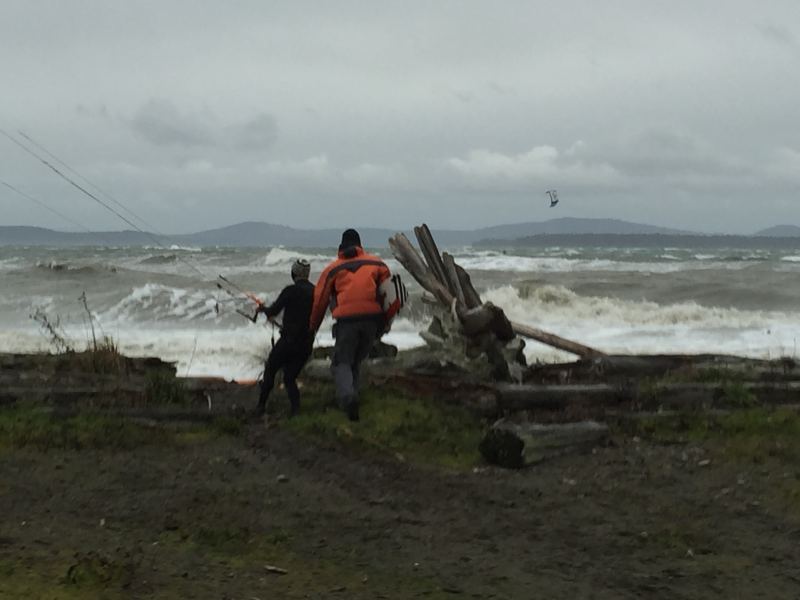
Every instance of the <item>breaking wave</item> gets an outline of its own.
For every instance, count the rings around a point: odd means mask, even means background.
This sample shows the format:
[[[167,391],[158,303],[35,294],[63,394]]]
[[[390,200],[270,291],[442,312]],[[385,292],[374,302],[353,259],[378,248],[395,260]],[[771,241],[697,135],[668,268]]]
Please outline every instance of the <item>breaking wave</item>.
[[[68,263],[63,263],[55,261],[36,262],[35,268],[41,271],[48,271],[54,273],[65,273],[85,275],[92,275],[104,272],[116,273],[116,267],[112,266],[84,265],[75,265]]]
[[[259,266],[266,272],[288,271],[296,260],[303,259],[318,267],[331,261],[333,257],[316,254],[307,254],[286,249],[282,247],[276,247],[269,250]]]
[[[155,265],[174,264],[178,259],[177,255],[173,254],[167,255],[157,255],[142,259],[138,264],[145,265]]]
[[[129,323],[135,321],[141,322],[158,321],[192,321],[200,319],[213,319],[217,315],[215,308],[217,301],[211,293],[200,290],[189,290],[156,283],[148,283],[134,289],[120,301],[100,313],[99,317],[104,321]]]
[[[792,353],[800,334],[800,312],[756,311],[704,306],[691,302],[664,305],[648,301],[628,301],[604,297],[581,296],[563,287],[545,285],[536,287],[524,286],[520,288],[504,286],[486,291],[483,297],[503,308],[510,319],[559,333],[565,337],[571,337],[607,352],[722,352],[764,357]],[[528,351],[531,358],[563,359],[568,357],[536,345]]]
[[[695,260],[687,261],[673,255],[665,255],[661,257],[662,262],[643,262],[625,261],[597,258],[534,257],[505,254],[493,252],[484,252],[457,257],[457,262],[468,271],[503,271],[520,273],[555,272],[609,271],[614,272],[669,273],[681,271],[715,268],[733,269],[745,267],[746,261],[720,263]]]

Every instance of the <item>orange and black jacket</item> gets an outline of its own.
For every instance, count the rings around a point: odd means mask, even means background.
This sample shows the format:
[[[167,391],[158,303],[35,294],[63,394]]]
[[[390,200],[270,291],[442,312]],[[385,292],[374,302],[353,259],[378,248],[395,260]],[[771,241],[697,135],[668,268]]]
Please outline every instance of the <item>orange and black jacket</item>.
[[[309,330],[315,333],[321,324],[329,305],[333,316],[337,320],[379,316],[383,314],[383,308],[378,296],[378,287],[391,276],[389,269],[379,257],[365,253],[363,248],[356,246],[339,251],[338,259],[328,265],[321,275],[315,287],[314,302],[310,318]]]

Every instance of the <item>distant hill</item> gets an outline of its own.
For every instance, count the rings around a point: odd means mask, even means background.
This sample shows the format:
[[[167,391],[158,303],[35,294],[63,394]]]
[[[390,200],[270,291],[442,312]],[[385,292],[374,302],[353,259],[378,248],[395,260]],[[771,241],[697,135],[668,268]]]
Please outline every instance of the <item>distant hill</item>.
[[[768,237],[800,237],[800,227],[792,225],[779,225],[762,230],[753,235]]]
[[[487,239],[506,241],[540,235],[652,235],[656,234],[681,235],[681,231],[611,219],[589,219],[561,218],[543,222],[533,222],[495,226],[471,230],[446,230],[434,228],[434,234],[440,246],[471,245]],[[246,222],[220,228],[189,234],[158,236],[163,245],[253,247],[283,245],[301,247],[333,247],[338,245],[342,228],[309,230],[261,222]],[[153,236],[134,231],[78,233],[62,232],[36,227],[0,227],[0,245],[51,245],[55,246],[98,245],[138,246],[155,244]],[[358,227],[364,245],[373,248],[386,248],[388,238],[397,231],[392,229]],[[411,232],[405,233],[413,238]]]
[[[609,233],[622,234],[681,234],[681,231],[610,219],[587,219],[561,218],[543,222],[534,222],[487,227],[474,230],[433,230],[437,242],[442,245],[469,245],[488,238],[507,240],[539,234],[581,234],[588,233],[605,234]],[[329,247],[337,245],[341,234],[341,229],[302,230],[284,226],[255,222],[247,222],[226,227],[183,236],[170,236],[180,243],[196,245],[247,246],[278,245],[314,247]],[[363,243],[370,247],[386,247],[388,238],[397,231],[389,229],[358,227]],[[410,236],[412,232],[404,232]]]
[[[542,222],[536,222],[489,227],[477,230],[476,233],[482,235],[484,239],[490,238],[499,239],[510,239],[528,236],[547,234],[553,235],[562,234],[669,234],[678,235],[691,233],[684,231],[612,219],[559,218]]]
[[[711,235],[683,234],[679,235],[659,234],[543,234],[510,240],[490,239],[477,242],[475,246],[494,247],[546,247],[561,246],[584,247],[672,248],[726,248],[749,249],[800,249],[800,237],[779,237],[732,235]]]
[[[23,245],[76,246],[80,245],[103,246],[141,246],[154,244],[154,239],[146,234],[131,230],[108,232],[66,232],[56,231],[44,228],[27,226],[0,226],[0,245]]]

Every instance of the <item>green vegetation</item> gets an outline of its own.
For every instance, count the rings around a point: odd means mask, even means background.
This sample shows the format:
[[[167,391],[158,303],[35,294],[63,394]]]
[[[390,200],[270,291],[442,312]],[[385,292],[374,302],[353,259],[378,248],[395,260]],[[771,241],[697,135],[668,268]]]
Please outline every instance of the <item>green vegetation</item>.
[[[199,443],[215,437],[240,434],[242,422],[233,418],[219,417],[207,424],[197,424],[188,429],[172,429],[168,427],[142,423],[122,417],[92,412],[65,416],[51,411],[27,407],[0,409],[0,448],[28,448],[41,451],[99,449],[108,450],[131,450],[147,444],[188,443]]]
[[[145,387],[145,396],[147,404],[152,405],[185,405],[187,402],[187,396],[185,386],[183,382],[171,373],[160,371],[155,371],[148,374]]]
[[[453,597],[432,577],[396,569],[395,565],[387,564],[380,567],[360,568],[343,564],[340,557],[329,556],[326,552],[309,553],[294,544],[302,545],[302,536],[295,537],[285,530],[277,529],[269,533],[253,531],[248,528],[221,523],[206,523],[187,531],[169,532],[161,536],[160,544],[171,556],[202,555],[208,561],[223,565],[226,571],[267,573],[264,565],[273,565],[283,570],[286,574],[270,573],[269,589],[280,591],[288,597],[303,597],[315,593],[327,594],[336,591],[350,597],[371,597],[370,590],[382,590],[385,597],[407,597],[419,595],[434,599]],[[398,590],[398,596],[385,595],[386,590]],[[275,597],[285,597],[276,593]]]
[[[145,444],[165,441],[168,435],[165,431],[136,424],[119,417],[106,416],[94,413],[87,413],[64,417],[53,413],[31,408],[12,408],[0,410],[0,447],[21,448],[31,448],[43,451],[54,449],[108,449],[115,450],[132,449]]]
[[[726,464],[745,471],[756,467],[781,474],[765,491],[763,498],[775,509],[800,519],[800,472],[796,469],[800,461],[800,413],[795,409],[783,407],[774,409],[763,408],[736,409],[729,412],[712,412],[698,411],[656,416],[620,424],[621,431],[629,435],[635,435],[646,441],[664,444],[693,444],[703,447],[715,462]]]
[[[77,355],[83,364],[84,369],[99,374],[119,374],[125,371],[126,359],[120,352],[117,344],[110,336],[106,336],[98,343],[96,343],[84,352]]]
[[[212,576],[204,569],[199,577],[195,570],[187,571],[188,577],[156,575],[149,564],[142,566],[142,556],[132,557],[128,555],[108,556],[96,552],[80,553],[71,558],[42,555],[34,564],[21,560],[0,561],[0,598],[24,598],[34,600],[75,600],[89,598],[112,600],[135,597],[151,597],[155,585],[158,591],[154,597],[172,599],[207,596],[209,592],[209,577],[215,577],[211,585],[229,581],[231,597],[288,598],[340,596],[362,598],[370,597],[401,598],[422,596],[436,600],[453,597],[435,578],[388,565],[367,568],[343,565],[341,560],[295,551],[286,542],[253,534],[243,537],[237,532],[207,530],[202,534],[193,537],[163,536],[159,543],[164,562],[179,569],[198,564],[212,564],[219,570]],[[265,565],[275,565],[286,573],[268,572]],[[258,586],[259,596],[252,595],[253,584]]]
[[[790,408],[753,408],[724,413],[688,412],[646,418],[627,423],[621,427],[628,433],[661,443],[705,443],[722,457],[732,460],[759,463],[775,458],[793,465],[800,461],[800,416],[797,411]]]
[[[129,585],[134,571],[132,565],[112,561],[93,552],[83,555],[79,554],[66,563],[59,559],[47,558],[32,564],[28,561],[0,561],[0,598],[24,598],[34,600],[79,600],[85,598],[100,598],[110,600],[127,597],[124,588]]]
[[[399,391],[371,388],[362,393],[359,422],[355,424],[349,422],[341,411],[331,406],[333,394],[331,389],[323,387],[304,395],[301,414],[282,423],[286,429],[324,441],[340,443],[355,449],[374,449],[419,464],[429,464],[458,469],[468,469],[480,461],[478,446],[486,426],[464,408],[446,404],[430,398],[414,397]]]
[[[746,387],[742,382],[734,381],[727,381],[720,387],[720,399],[727,405],[739,408],[755,407],[758,403],[757,399],[754,393]]]
[[[66,573],[64,583],[78,588],[97,587],[104,588],[112,586],[118,586],[125,587],[130,584],[133,574],[133,565],[122,563],[110,559],[95,552],[91,551],[89,553],[76,556],[76,562],[69,566]]]

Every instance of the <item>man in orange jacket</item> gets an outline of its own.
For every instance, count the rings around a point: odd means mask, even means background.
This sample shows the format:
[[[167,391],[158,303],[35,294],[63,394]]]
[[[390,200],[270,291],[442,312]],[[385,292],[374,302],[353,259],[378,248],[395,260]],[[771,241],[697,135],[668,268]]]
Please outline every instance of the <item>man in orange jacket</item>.
[[[337,259],[327,266],[316,284],[309,328],[313,335],[318,331],[329,305],[336,324],[334,328],[335,345],[332,364],[337,401],[352,422],[359,420],[358,387],[360,364],[368,355],[374,343],[385,330],[386,322],[378,291],[379,286],[392,276],[389,269],[379,257],[368,254],[363,250],[358,232],[352,228],[343,232]]]

